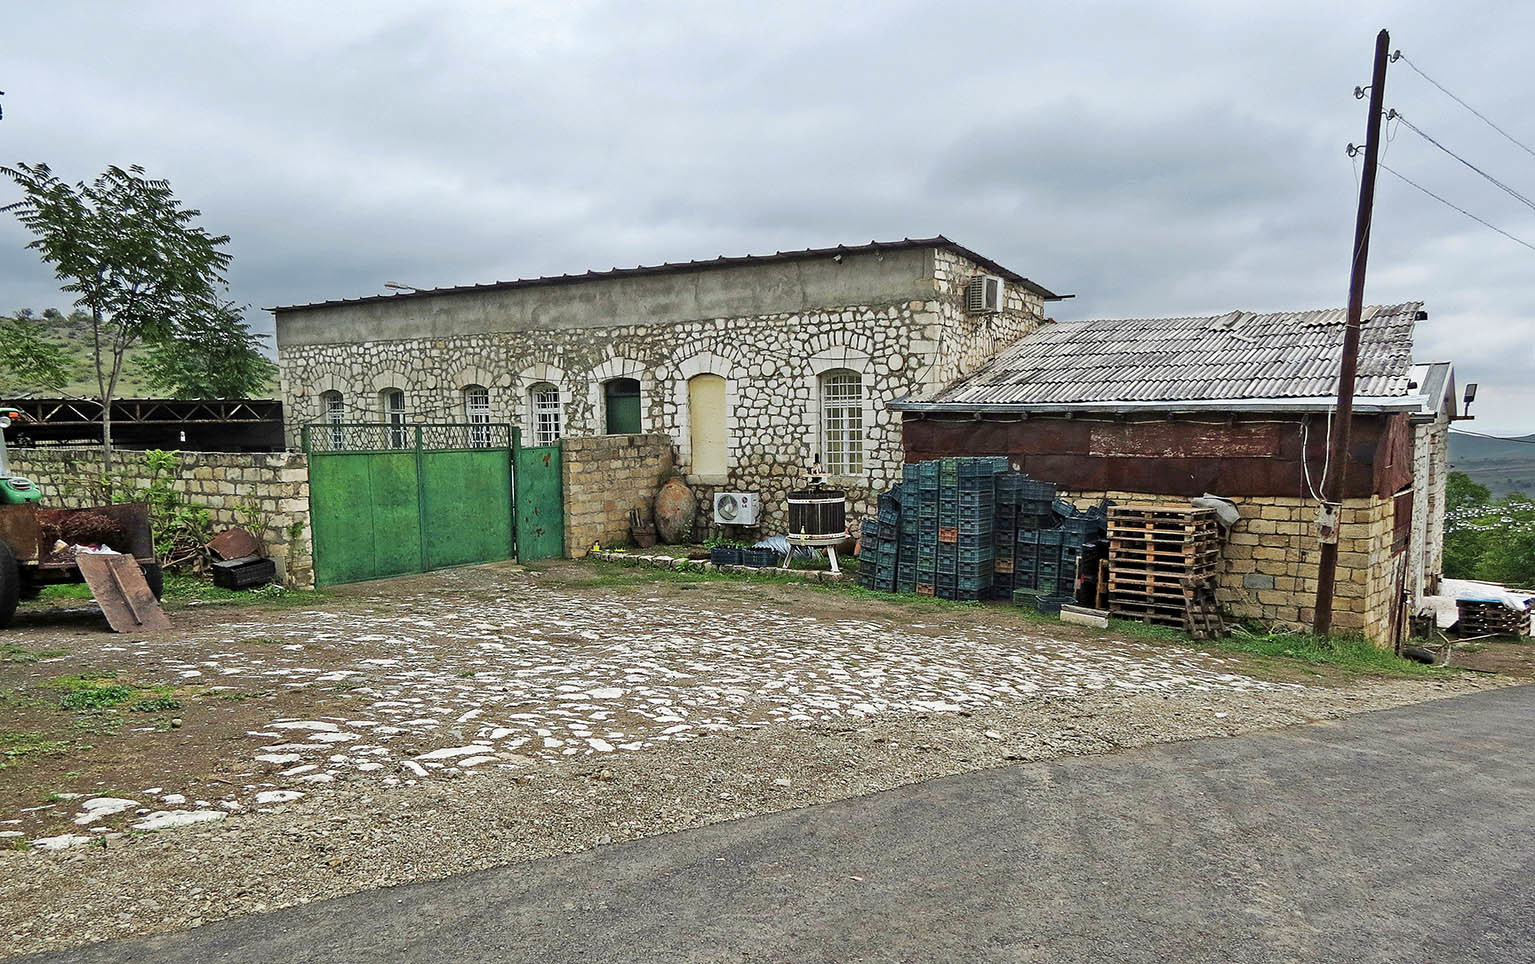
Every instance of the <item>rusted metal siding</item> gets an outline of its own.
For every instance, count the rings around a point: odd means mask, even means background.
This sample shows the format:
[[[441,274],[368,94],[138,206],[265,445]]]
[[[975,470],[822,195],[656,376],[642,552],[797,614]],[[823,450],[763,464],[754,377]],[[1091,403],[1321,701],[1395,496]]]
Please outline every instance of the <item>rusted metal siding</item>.
[[[1008,455],[1022,471],[1068,488],[1093,491],[1130,491],[1186,497],[1212,492],[1232,495],[1304,497],[1309,494],[1302,458],[1302,422],[1300,418],[1099,420],[1044,417],[1008,420],[908,415],[902,424],[906,460],[912,462],[949,456]],[[1406,414],[1355,416],[1346,497],[1390,496],[1411,483],[1411,435]],[[1320,488],[1320,473],[1326,454],[1326,424],[1313,416],[1306,446],[1312,484]]]

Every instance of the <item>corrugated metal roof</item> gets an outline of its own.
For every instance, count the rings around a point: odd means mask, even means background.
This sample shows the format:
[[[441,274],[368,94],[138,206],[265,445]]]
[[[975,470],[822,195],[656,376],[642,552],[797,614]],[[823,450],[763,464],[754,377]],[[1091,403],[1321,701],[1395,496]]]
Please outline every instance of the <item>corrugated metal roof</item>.
[[[1104,320],[1046,324],[1001,352],[986,366],[930,398],[907,400],[891,406],[899,409],[964,411],[967,406],[1026,409],[1040,405],[1183,402],[1208,400],[1291,399],[1335,396],[1346,308],[1263,314],[1244,312],[1194,317]],[[1415,324],[1422,313],[1422,302],[1364,309],[1356,394],[1382,399],[1407,395]]]
[[[574,283],[596,280],[778,262],[809,258],[930,247],[943,248],[970,260],[982,268],[1030,291],[1045,300],[1063,300],[1074,296],[1056,294],[1021,275],[939,234],[931,238],[893,241],[776,252],[770,255],[721,256],[711,259],[612,269],[478,284],[421,289],[395,294],[383,294],[267,308],[273,312],[289,312],[330,307],[473,292]]]

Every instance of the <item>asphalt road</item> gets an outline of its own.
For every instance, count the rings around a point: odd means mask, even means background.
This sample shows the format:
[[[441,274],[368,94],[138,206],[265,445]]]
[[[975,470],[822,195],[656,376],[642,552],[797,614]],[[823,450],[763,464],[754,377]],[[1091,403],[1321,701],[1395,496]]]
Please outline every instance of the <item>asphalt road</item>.
[[[1535,947],[1535,687],[1520,687],[1277,731],[971,774],[838,803],[600,848],[592,852],[374,891],[151,939],[126,940],[32,959],[63,962],[653,961],[995,961],[1178,962],[1532,961]]]

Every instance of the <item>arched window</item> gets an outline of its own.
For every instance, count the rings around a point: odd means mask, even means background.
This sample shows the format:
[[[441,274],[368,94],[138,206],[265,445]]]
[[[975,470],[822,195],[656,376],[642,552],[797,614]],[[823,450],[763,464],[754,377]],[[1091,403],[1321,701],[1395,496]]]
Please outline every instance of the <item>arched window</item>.
[[[469,424],[469,442],[472,447],[490,447],[490,406],[488,389],[478,385],[469,385],[462,390],[466,420]]]
[[[641,404],[640,383],[634,378],[621,377],[608,380],[603,385],[605,424],[606,434],[638,434],[641,430]]]
[[[380,391],[380,405],[388,430],[388,446],[395,449],[407,448],[409,444],[409,431],[406,426],[405,394],[402,390],[391,388]]]
[[[563,431],[560,392],[557,386],[547,382],[533,384],[529,390],[530,421],[533,430],[534,444],[541,446],[555,444],[562,436]]]
[[[864,455],[863,393],[861,375],[850,370],[838,369],[823,373],[819,379],[820,409],[820,437],[823,468],[831,475],[857,475],[863,471]]]
[[[697,375],[687,381],[691,471],[694,475],[721,477],[728,473],[727,452],[728,446],[726,413],[727,399],[725,378],[715,374],[707,373]]]
[[[345,420],[345,404],[342,394],[338,391],[331,390],[322,393],[320,397],[323,420],[330,425],[328,432],[330,449],[337,450],[344,448],[344,431],[341,427]]]

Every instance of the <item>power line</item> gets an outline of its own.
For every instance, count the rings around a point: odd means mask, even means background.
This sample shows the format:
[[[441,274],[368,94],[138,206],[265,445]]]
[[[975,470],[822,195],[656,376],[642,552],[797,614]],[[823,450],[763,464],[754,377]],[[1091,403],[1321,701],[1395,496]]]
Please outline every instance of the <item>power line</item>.
[[[1465,159],[1419,128],[1398,111],[1392,109],[1387,117],[1399,121],[1434,146],[1458,161],[1530,208],[1535,211],[1535,202],[1495,177]]]
[[[1503,437],[1482,433],[1453,428],[1449,430],[1453,434],[1469,436],[1499,441],[1527,444],[1535,444],[1535,437]]]
[[[1399,50],[1393,53],[1392,60],[1403,60],[1412,69],[1427,81],[1480,119],[1498,133],[1531,155],[1535,157],[1535,150],[1510,134],[1424,72]]]
[[[1535,245],[1514,236],[1451,202],[1384,164],[1378,164],[1379,167],[1423,193],[1467,217],[1477,222],[1499,234],[1535,252]]]

